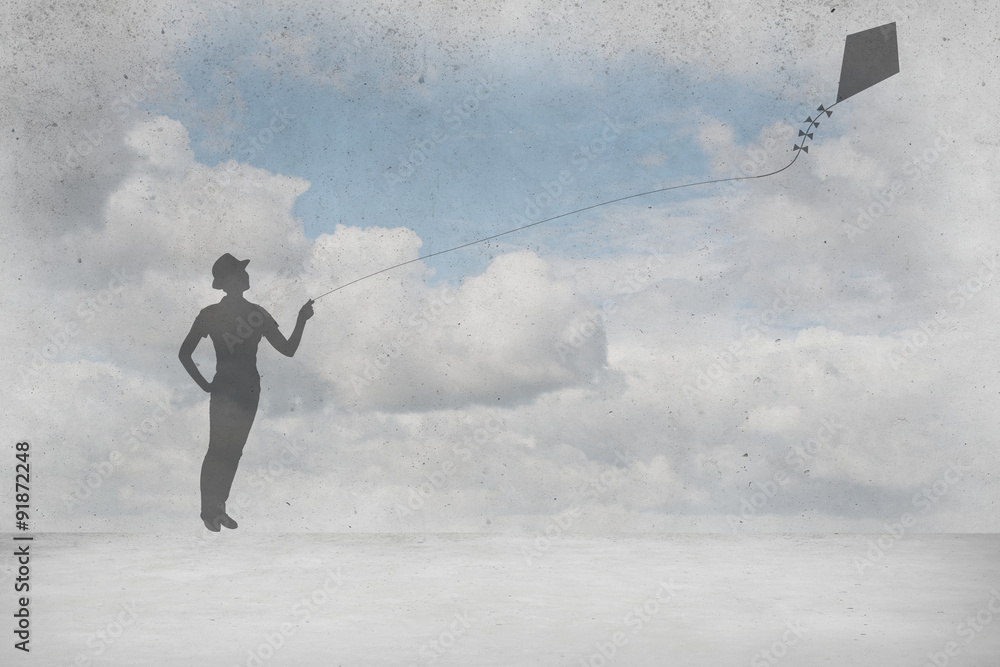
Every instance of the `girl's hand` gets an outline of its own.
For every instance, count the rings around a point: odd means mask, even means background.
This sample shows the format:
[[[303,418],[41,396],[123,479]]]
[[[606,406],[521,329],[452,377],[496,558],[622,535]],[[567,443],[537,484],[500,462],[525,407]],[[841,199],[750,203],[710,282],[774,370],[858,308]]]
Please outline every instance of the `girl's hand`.
[[[314,314],[313,308],[312,306],[313,302],[312,298],[301,307],[298,316],[299,320],[304,321],[310,319]]]

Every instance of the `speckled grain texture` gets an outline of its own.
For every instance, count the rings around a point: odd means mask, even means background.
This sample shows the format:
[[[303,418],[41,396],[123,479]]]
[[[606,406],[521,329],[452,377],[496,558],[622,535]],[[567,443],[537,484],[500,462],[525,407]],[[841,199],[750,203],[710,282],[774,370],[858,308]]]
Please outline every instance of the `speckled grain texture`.
[[[954,640],[962,650],[952,664],[989,666],[1000,652],[1000,617],[989,622],[969,640],[954,628],[990,604],[1000,610],[998,539],[992,536],[921,536],[905,540],[871,569],[859,574],[853,560],[867,552],[869,536],[776,536],[745,538],[696,535],[602,538],[566,537],[530,561],[523,556],[534,540],[480,535],[378,536],[240,535],[223,540],[105,534],[58,534],[37,540],[36,664],[67,665],[80,653],[100,665],[246,665],[269,637],[280,646],[263,665],[388,665],[431,664],[431,641],[450,631],[460,615],[454,646],[437,652],[440,665],[579,665],[620,632],[627,638],[616,650],[617,665],[746,665],[785,636],[790,623],[801,633],[780,662],[787,665],[917,665]],[[97,631],[117,633],[116,618],[129,623],[106,644]],[[645,622],[633,609],[648,605]]]
[[[14,530],[14,442],[31,442],[28,534],[33,532],[31,664],[68,664],[133,594],[146,611],[94,664],[240,664],[332,563],[343,560],[344,586],[267,664],[310,664],[343,646],[343,664],[430,664],[418,651],[469,607],[482,616],[436,664],[598,664],[611,643],[618,664],[751,664],[756,651],[789,649],[781,664],[914,664],[945,648],[997,588],[1000,362],[997,346],[1000,252],[996,63],[1000,12],[994,2],[615,1],[339,2],[324,0],[20,2],[0,4],[0,530]],[[241,528],[199,539],[199,472],[209,440],[209,399],[177,357],[199,311],[217,300],[211,266],[223,252],[250,261],[248,299],[266,309],[288,336],[305,301],[318,299],[292,359],[260,343],[260,403],[226,506]],[[836,99],[846,36],[892,23],[896,26],[900,72],[824,111]],[[661,567],[678,582],[677,606],[619,647],[612,640],[630,606],[655,598]],[[995,624],[962,645],[954,665],[998,663]],[[1,602],[12,603],[13,550],[3,548]],[[191,360],[210,381],[216,359],[203,339]],[[811,628],[793,646],[780,644],[796,618]]]

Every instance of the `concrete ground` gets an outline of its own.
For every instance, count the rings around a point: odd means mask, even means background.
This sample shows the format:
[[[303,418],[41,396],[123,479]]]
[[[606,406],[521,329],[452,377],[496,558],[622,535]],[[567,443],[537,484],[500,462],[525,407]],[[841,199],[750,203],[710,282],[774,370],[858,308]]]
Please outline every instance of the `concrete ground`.
[[[208,666],[353,665],[587,665],[714,666],[745,665],[1000,666],[1000,613],[1000,572],[1000,535],[919,535],[890,540],[867,535],[755,536],[678,535],[610,537],[557,536],[548,541],[498,535],[265,535],[237,531],[217,535],[37,534],[31,548],[31,654],[13,650],[14,575],[8,555],[2,576],[6,644],[2,664]]]

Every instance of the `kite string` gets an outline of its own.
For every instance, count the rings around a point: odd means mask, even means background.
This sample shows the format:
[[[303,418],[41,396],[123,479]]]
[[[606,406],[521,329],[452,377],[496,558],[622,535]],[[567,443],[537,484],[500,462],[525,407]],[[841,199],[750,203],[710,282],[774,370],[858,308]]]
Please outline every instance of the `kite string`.
[[[763,174],[715,179],[677,185],[642,192],[604,201],[547,218],[449,248],[417,257],[379,270],[338,286],[316,297],[311,301],[316,301],[349,286],[403,266],[416,262],[485,242],[548,222],[604,206],[636,198],[683,188],[727,182],[765,178],[776,175],[792,166],[802,152],[808,152],[805,139],[810,129],[819,125],[818,120],[825,111],[829,117],[831,109],[839,103],[839,101],[828,107],[820,106],[817,118],[807,118],[808,126],[798,135],[803,137],[802,145],[795,145],[794,155],[790,162],[779,169]]]

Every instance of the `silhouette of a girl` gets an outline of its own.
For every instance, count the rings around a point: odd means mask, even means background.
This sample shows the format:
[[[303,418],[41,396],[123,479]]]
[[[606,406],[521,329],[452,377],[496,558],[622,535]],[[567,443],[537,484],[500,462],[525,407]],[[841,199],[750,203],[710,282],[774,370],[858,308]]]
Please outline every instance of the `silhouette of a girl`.
[[[225,507],[243,449],[256,414],[260,391],[260,378],[256,365],[257,348],[262,336],[281,354],[292,357],[298,348],[306,321],[313,315],[312,299],[301,307],[292,335],[286,340],[271,315],[261,307],[246,300],[242,295],[249,287],[249,276],[246,270],[249,260],[238,260],[227,252],[213,264],[213,287],[226,293],[219,303],[208,306],[200,312],[180,348],[179,357],[183,366],[200,387],[211,394],[209,447],[201,469],[201,517],[209,531],[218,532],[221,525],[234,530],[238,525],[226,512]],[[211,383],[205,379],[193,361],[192,353],[205,335],[211,338],[216,352],[216,373]]]

